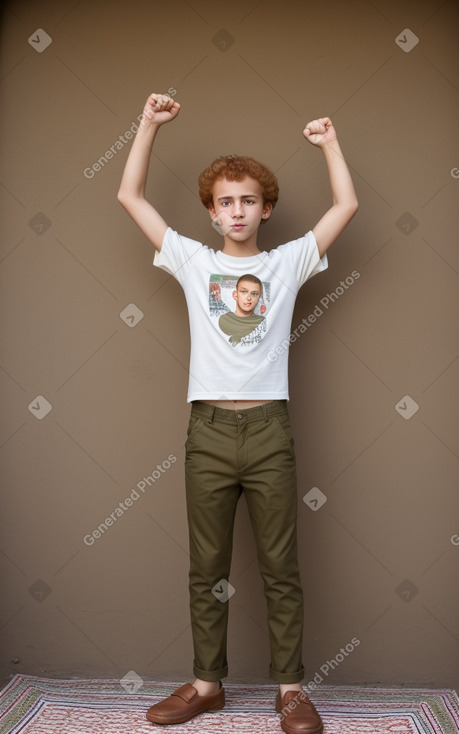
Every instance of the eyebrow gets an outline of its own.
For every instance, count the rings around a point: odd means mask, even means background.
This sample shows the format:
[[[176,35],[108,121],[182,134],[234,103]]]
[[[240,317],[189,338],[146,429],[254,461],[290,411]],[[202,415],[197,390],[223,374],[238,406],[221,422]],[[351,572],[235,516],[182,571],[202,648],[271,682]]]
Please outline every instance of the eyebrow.
[[[230,195],[222,195],[224,196],[217,197],[217,201],[229,199],[233,199],[234,197]],[[259,198],[258,195],[254,194],[245,194],[240,197],[241,198]]]

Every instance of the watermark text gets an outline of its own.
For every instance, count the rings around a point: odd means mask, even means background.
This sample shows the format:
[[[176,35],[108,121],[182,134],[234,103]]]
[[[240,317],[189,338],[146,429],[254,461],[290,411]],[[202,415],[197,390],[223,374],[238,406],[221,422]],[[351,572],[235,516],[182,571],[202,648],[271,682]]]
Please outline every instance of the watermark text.
[[[303,319],[291,333],[287,339],[285,339],[267,353],[267,358],[270,362],[274,362],[288,350],[291,344],[295,343],[303,333],[305,333],[330,307],[334,303],[351,287],[360,276],[359,271],[355,270],[341,282],[331,293],[327,293],[320,301],[309,315]]]
[[[144,113],[137,116],[136,121],[132,122],[130,128],[117,138],[101,157],[90,166],[84,169],[83,174],[88,180],[93,179],[96,174],[121,150],[135,135],[138,131],[140,126],[145,124],[143,121]],[[172,87],[170,87],[166,93],[173,98],[178,91]]]
[[[165,460],[152,471],[151,475],[146,476],[136,484],[130,493],[92,532],[85,535],[83,539],[85,545],[91,546],[111,527],[115,524],[118,519],[122,517],[145,492],[147,488],[152,486],[178,459],[174,454],[170,454]]]

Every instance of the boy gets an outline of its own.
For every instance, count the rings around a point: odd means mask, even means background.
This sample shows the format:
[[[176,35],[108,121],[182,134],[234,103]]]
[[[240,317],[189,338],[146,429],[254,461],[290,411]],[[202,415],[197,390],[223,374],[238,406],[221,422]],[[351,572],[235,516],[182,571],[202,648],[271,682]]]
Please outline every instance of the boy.
[[[228,581],[231,561],[233,525],[237,502],[244,490],[252,524],[267,604],[271,659],[270,676],[280,684],[275,706],[286,734],[323,732],[320,716],[300,686],[305,673],[302,663],[303,598],[296,549],[296,512],[297,508],[295,458],[286,404],[288,399],[287,352],[274,362],[266,356],[289,335],[296,294],[306,279],[327,268],[326,252],[354,215],[358,206],[353,184],[329,117],[310,121],[302,133],[306,139],[323,150],[328,169],[333,199],[333,204],[312,230],[299,239],[264,253],[257,248],[259,223],[268,220],[279,196],[276,178],[265,166],[248,157],[230,156],[217,159],[199,176],[200,199],[223,234],[223,249],[218,252],[172,231],[144,195],[153,142],[160,126],[176,118],[181,106],[166,95],[151,94],[145,104],[143,119],[129,154],[118,195],[119,201],[156,248],[154,264],[172,274],[184,288],[190,320],[191,347],[188,398],[192,405],[186,444],[185,477],[190,550],[189,590],[194,652],[194,679],[148,710],[147,718],[154,723],[171,724],[186,722],[202,712],[222,709],[225,702],[221,679],[227,675],[226,640],[228,613]],[[249,274],[263,284],[263,317],[252,332],[232,343],[219,323],[223,312],[230,310],[222,299],[242,275],[250,288]],[[255,293],[246,300],[238,319],[251,318],[259,290],[251,288]]]

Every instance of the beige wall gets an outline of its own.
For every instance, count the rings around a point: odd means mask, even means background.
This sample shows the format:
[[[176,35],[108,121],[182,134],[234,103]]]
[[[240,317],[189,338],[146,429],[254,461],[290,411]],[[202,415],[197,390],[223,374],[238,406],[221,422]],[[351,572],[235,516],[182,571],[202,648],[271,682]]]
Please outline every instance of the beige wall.
[[[459,682],[457,336],[458,249],[458,6],[451,0],[357,0],[217,3],[204,1],[132,2],[6,2],[2,28],[1,308],[3,328],[0,378],[3,398],[0,440],[3,498],[0,564],[4,594],[0,613],[2,673],[121,677],[133,670],[142,678],[190,680],[192,655],[187,602],[187,546],[183,470],[189,341],[184,297],[177,283],[151,265],[153,249],[117,203],[116,194],[130,143],[122,143],[151,91],[172,91],[183,106],[178,119],[158,136],[147,193],[173,228],[218,248],[221,243],[197,197],[197,175],[217,154],[234,152],[256,156],[275,169],[282,193],[272,221],[261,230],[265,249],[298,236],[315,223],[331,202],[323,156],[301,137],[309,119],[328,114],[335,123],[358,189],[360,212],[330,252],[330,269],[301,289],[291,328],[314,314],[318,318],[291,346],[291,416],[298,448],[300,557],[306,595],[305,682],[455,686]],[[267,682],[268,642],[264,600],[245,503],[241,499],[235,535],[229,644],[231,679]],[[118,507],[119,518],[97,539],[91,534]],[[156,481],[137,497],[133,491],[149,474]],[[97,172],[93,166],[112,146],[116,152]],[[138,322],[130,303],[144,314]],[[119,507],[132,494],[132,505]]]

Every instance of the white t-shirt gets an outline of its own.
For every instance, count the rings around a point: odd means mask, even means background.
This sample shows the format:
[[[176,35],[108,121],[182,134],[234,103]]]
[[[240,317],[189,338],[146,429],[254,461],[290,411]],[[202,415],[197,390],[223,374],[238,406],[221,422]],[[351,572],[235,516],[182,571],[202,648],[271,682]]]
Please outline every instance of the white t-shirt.
[[[320,257],[314,234],[310,231],[305,236],[269,251],[248,257],[234,257],[211,249],[168,228],[160,252],[156,252],[153,263],[176,278],[184,290],[188,309],[191,343],[188,395],[187,401],[202,400],[255,400],[288,399],[288,348],[279,349],[280,344],[289,338],[294,305],[299,288],[311,277],[328,267],[327,256]],[[252,315],[246,316],[234,315],[236,304],[234,294],[238,277],[247,274],[255,275],[262,283],[262,294]]]

